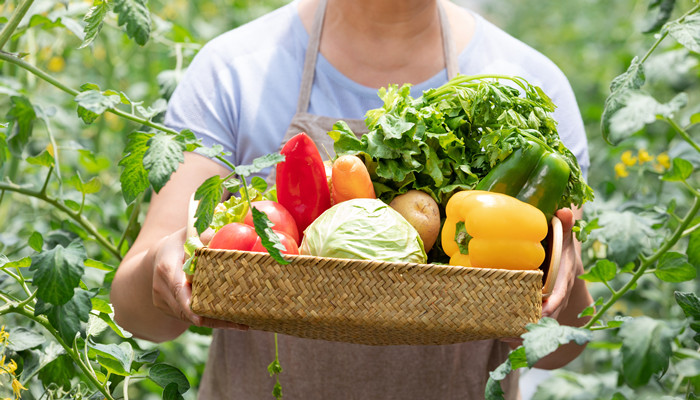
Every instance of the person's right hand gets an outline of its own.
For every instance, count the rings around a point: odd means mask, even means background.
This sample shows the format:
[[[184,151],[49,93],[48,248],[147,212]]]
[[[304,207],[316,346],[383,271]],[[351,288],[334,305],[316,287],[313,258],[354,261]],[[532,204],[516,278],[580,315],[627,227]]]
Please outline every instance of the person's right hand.
[[[247,330],[248,326],[237,324],[232,322],[203,317],[194,313],[190,307],[192,291],[182,267],[186,256],[184,251],[185,229],[183,228],[165,237],[158,242],[154,250],[153,288],[152,295],[154,305],[160,310],[168,315],[194,325],[215,328],[223,328]],[[209,242],[211,235],[203,235],[202,239]]]

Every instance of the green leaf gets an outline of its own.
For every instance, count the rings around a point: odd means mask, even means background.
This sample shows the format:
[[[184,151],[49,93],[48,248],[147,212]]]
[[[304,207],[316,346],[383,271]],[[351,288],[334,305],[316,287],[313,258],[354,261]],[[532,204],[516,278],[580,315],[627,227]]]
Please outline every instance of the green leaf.
[[[700,53],[700,15],[696,14],[688,15],[682,20],[677,20],[669,24],[667,27],[670,36],[691,51],[696,53]]]
[[[48,151],[44,150],[38,155],[33,157],[27,157],[26,160],[29,164],[42,166],[47,167],[52,167],[56,164],[54,158]]]
[[[692,173],[694,169],[693,164],[685,159],[679,158],[674,158],[672,164],[672,168],[663,175],[662,179],[666,181],[684,181],[688,179]]]
[[[101,188],[101,183],[98,177],[91,178],[88,182],[84,182],[81,177],[79,173],[78,173],[70,178],[69,183],[74,187],[80,192],[84,194],[93,194],[99,192]]]
[[[668,252],[662,255],[654,272],[655,275],[660,279],[667,282],[682,282],[694,279],[697,275],[697,271],[693,266],[688,263],[686,255],[675,252]]]
[[[113,108],[121,102],[120,96],[112,94],[110,95],[106,95],[97,90],[87,90],[79,93],[74,99],[83,110],[87,110],[89,113],[79,110],[78,114],[86,124],[90,124],[100,115],[109,109]]]
[[[18,327],[9,330],[8,348],[13,351],[18,352],[37,347],[45,343],[47,340],[44,336],[32,330],[22,327]]]
[[[46,315],[50,323],[59,333],[63,340],[68,343],[72,343],[76,335],[81,330],[81,322],[88,322],[92,304],[90,298],[90,293],[81,289],[76,289],[73,296],[66,303],[59,305],[53,305],[38,298],[35,310],[35,315]]]
[[[175,136],[160,132],[158,132],[151,137],[146,144],[148,148],[145,152],[143,158],[143,166],[148,172],[148,179],[157,194],[170,178],[171,174],[176,171],[180,163],[184,163],[184,156],[185,146],[182,142],[177,140]]]
[[[638,90],[628,90],[621,93],[618,99],[621,103],[621,107],[607,118],[609,138],[616,144],[639,131],[647,125],[656,121],[658,117],[666,117],[670,118],[683,107],[687,104],[688,99],[686,93],[679,93],[672,100],[665,104],[660,103],[650,95]]]
[[[120,326],[118,326],[111,315],[103,312],[97,314],[99,318],[109,326],[111,327],[114,332],[123,338],[131,338],[132,334],[127,331],[123,330]]]
[[[28,243],[31,248],[37,252],[41,252],[41,251],[43,247],[44,240],[43,242],[43,237],[39,232],[35,231],[29,236]]]
[[[137,353],[135,360],[136,362],[141,363],[146,363],[151,364],[156,362],[160,354],[160,350],[156,349],[153,349],[139,353]]]
[[[523,346],[525,349],[528,364],[532,366],[542,358],[556,350],[559,346],[573,341],[578,344],[582,345],[590,341],[592,337],[591,331],[584,329],[559,324],[555,319],[545,317],[535,324],[528,324],[527,327],[528,332],[522,335],[523,341]]]
[[[87,267],[101,270],[106,271],[112,271],[116,270],[116,267],[97,260],[91,259],[89,258],[85,260],[84,265]]]
[[[124,151],[124,154],[118,165],[124,168],[120,176],[121,187],[124,199],[127,204],[131,204],[143,192],[149,187],[148,173],[145,168],[143,162],[144,156],[148,148],[147,144],[152,135],[144,132],[134,132],[129,135],[127,145]]]
[[[679,330],[670,327],[667,321],[662,321],[643,316],[625,322],[620,329],[619,335],[622,339],[622,360],[623,376],[626,383],[634,388],[647,384],[653,374],[663,371],[667,368],[672,351],[671,344]]]
[[[696,269],[700,270],[700,230],[695,229],[689,236],[688,244],[686,249],[686,253],[689,261]],[[700,223],[700,219],[695,219],[694,224]]]
[[[251,208],[255,230],[258,235],[261,239],[261,243],[271,256],[280,264],[285,265],[290,263],[282,255],[281,251],[286,250],[279,237],[272,229],[273,224],[269,219],[266,214],[254,207]]]
[[[134,357],[134,352],[130,342],[123,342],[119,344],[101,344],[90,341],[89,344],[90,351],[95,354],[99,363],[111,373],[123,376],[128,376],[131,371],[131,367]]]
[[[176,383],[170,383],[164,388],[162,398],[164,400],[178,400],[183,399],[183,396],[180,394],[178,386]]]
[[[109,302],[103,299],[97,297],[93,297],[91,300],[92,304],[92,309],[95,311],[103,313],[109,314],[113,313],[113,310]]]
[[[266,168],[271,167],[275,165],[280,162],[284,161],[284,155],[277,153],[271,153],[254,159],[251,165],[236,166],[234,172],[238,175],[242,177],[247,177],[251,175],[262,171]]]
[[[102,28],[104,19],[111,7],[111,3],[109,1],[101,0],[94,0],[92,6],[83,19],[86,24],[84,30],[84,37],[83,41],[79,47],[81,49],[91,44],[95,40]]]
[[[9,135],[7,139],[8,148],[13,155],[17,157],[21,157],[23,149],[27,144],[32,133],[34,123],[37,117],[36,111],[33,106],[27,98],[18,96],[10,96],[11,104],[10,109],[6,115],[7,120],[11,123],[8,129]]]
[[[675,6],[675,0],[653,0],[649,6],[648,18],[645,21],[645,26],[642,31],[644,33],[649,33],[657,31],[668,21],[671,16]]]
[[[168,364],[160,363],[151,367],[148,373],[148,377],[161,387],[165,388],[172,383],[176,383],[178,393],[182,394],[188,391],[190,387],[190,385],[185,375],[178,369]]]
[[[607,282],[615,278],[617,271],[617,266],[614,262],[604,259],[602,260],[598,260],[596,264],[587,272],[579,276],[579,278],[590,282]]]
[[[114,10],[118,15],[118,26],[125,26],[128,37],[134,39],[136,43],[142,46],[148,41],[151,29],[151,20],[150,13],[146,4],[146,0],[114,0]]]
[[[76,376],[76,368],[73,361],[69,355],[62,354],[46,364],[39,370],[38,375],[44,386],[55,385],[61,387],[67,391],[72,387],[71,379]]]
[[[66,303],[73,297],[74,291],[79,283],[84,271],[84,262],[87,257],[84,247],[79,241],[73,241],[66,247],[58,245],[51,249],[42,252],[32,258],[30,270],[34,272],[33,285],[37,287],[37,298],[41,300],[58,306]]]
[[[677,290],[674,294],[676,301],[679,305],[683,311],[687,318],[691,318],[700,321],[700,300],[695,293],[687,292],[678,292]]]
[[[223,194],[222,182],[225,179],[217,175],[216,175],[209,178],[198,187],[195,193],[194,199],[199,201],[197,209],[195,213],[195,227],[198,233],[200,234],[209,227],[213,217],[216,206],[221,201]]]
[[[610,87],[611,93],[629,89],[634,90],[641,88],[645,82],[645,72],[643,64],[640,61],[638,57],[634,57],[626,71],[612,80]]]

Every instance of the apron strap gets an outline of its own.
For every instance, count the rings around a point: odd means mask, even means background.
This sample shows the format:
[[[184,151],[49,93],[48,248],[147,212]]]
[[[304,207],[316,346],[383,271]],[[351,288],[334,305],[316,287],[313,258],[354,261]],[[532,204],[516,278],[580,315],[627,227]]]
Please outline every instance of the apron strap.
[[[313,24],[305,57],[299,94],[296,113],[306,113],[308,110],[316,65],[327,2],[327,0],[320,0],[319,4],[315,13]],[[442,33],[443,51],[447,76],[448,80],[454,78],[459,72],[458,60],[454,43],[446,14],[441,0],[437,0],[438,6],[438,15]]]

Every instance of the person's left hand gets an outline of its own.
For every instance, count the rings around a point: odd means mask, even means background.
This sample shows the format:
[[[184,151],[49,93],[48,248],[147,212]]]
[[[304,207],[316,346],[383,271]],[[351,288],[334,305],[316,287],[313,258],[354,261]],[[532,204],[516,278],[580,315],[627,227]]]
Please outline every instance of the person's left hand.
[[[543,301],[542,317],[558,318],[560,312],[566,308],[570,295],[579,275],[583,273],[583,267],[580,252],[580,245],[575,239],[571,230],[575,222],[575,216],[573,211],[568,208],[564,208],[557,211],[556,216],[562,221],[563,240],[561,261],[555,285],[549,297]]]

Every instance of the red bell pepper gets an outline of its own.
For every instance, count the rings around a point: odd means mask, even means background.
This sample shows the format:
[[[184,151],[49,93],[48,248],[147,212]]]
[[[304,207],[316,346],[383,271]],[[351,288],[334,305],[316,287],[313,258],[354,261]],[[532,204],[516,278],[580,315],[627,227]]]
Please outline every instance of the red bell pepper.
[[[281,154],[285,155],[285,160],[277,164],[276,173],[277,201],[291,213],[295,220],[299,231],[299,237],[303,238],[303,231],[321,214],[331,206],[330,193],[324,165],[317,147],[308,135],[302,132],[291,138],[281,149]]]

